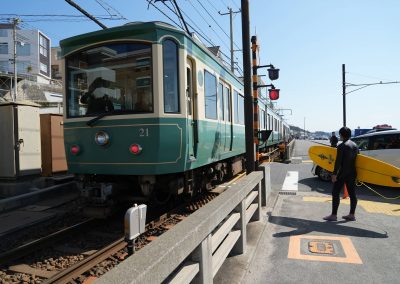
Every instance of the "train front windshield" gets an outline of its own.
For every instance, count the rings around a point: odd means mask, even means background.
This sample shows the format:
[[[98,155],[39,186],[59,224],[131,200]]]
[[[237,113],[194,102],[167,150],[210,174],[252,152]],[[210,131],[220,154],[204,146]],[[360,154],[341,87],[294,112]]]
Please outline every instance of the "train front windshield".
[[[67,89],[66,97],[67,101],[67,117],[97,116],[106,113],[124,114],[147,113],[152,113],[154,108],[153,104],[152,81],[152,68],[151,45],[139,43],[114,43],[95,47],[75,53],[66,58],[66,63],[67,81],[66,85]]]

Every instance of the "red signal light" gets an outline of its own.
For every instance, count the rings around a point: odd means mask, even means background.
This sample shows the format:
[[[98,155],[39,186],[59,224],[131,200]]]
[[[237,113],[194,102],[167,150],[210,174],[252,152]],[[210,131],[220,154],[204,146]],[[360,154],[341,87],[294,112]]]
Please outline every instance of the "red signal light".
[[[79,154],[80,150],[80,147],[77,145],[73,145],[72,147],[71,145],[70,152],[72,155],[76,155]]]
[[[279,95],[280,89],[270,89],[269,92],[269,96],[270,100],[275,100],[279,99]]]
[[[137,155],[141,153],[142,151],[142,147],[138,144],[132,144],[129,148],[129,149],[132,154]]]

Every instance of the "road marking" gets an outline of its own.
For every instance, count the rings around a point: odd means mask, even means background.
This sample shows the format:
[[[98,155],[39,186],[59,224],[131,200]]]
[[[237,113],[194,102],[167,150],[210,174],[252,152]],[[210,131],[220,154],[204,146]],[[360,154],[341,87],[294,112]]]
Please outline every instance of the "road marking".
[[[311,160],[303,160],[302,163],[313,163],[313,161]]]
[[[299,175],[298,171],[288,171],[286,175],[286,177],[282,186],[282,191],[297,191],[298,189],[298,179]]]
[[[391,216],[400,216],[400,204],[395,204],[379,202],[360,200],[358,200],[358,205],[360,206],[366,211],[370,213],[379,213]],[[331,197],[303,197],[303,201],[314,202],[331,202]],[[344,199],[346,200],[341,200],[341,203],[350,205],[350,200],[348,199]]]
[[[363,263],[349,237],[345,237],[325,236],[301,235],[296,236],[291,236],[290,238],[288,252],[288,258],[293,259],[307,260],[316,261],[337,262],[346,263],[361,264]],[[311,255],[303,254],[301,250],[301,240],[309,240],[313,241],[317,240],[332,241],[336,241],[340,242],[346,257],[323,255]]]

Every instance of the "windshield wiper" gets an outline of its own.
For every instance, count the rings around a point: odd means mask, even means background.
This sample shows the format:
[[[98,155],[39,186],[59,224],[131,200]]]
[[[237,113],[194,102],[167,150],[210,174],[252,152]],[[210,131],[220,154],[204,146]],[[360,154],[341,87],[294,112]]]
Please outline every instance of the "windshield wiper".
[[[120,114],[125,112],[121,110],[115,110],[117,111],[107,112],[101,113],[101,114],[88,121],[87,122],[86,124],[91,127],[99,120],[103,118],[104,117],[116,114]]]

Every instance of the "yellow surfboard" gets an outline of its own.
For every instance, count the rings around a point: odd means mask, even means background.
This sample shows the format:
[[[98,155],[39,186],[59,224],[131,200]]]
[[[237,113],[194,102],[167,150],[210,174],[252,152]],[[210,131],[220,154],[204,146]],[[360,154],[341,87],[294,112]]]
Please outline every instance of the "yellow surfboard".
[[[357,180],[378,185],[392,187],[400,187],[400,169],[392,165],[365,155],[358,154],[356,160]],[[319,166],[331,172],[333,171],[337,152],[337,149],[329,146],[311,146],[309,149],[309,156],[312,161]]]

